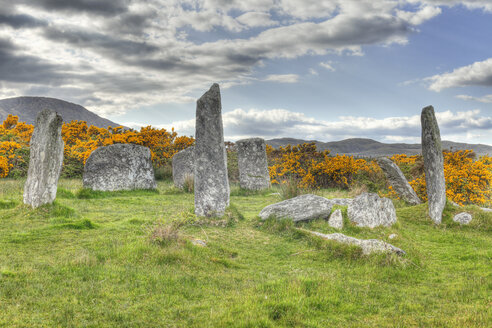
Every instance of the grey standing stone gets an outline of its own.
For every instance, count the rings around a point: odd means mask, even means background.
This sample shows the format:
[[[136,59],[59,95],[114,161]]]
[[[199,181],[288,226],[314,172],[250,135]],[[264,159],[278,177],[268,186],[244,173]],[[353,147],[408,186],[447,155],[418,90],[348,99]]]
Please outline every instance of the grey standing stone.
[[[94,190],[107,191],[142,189],[155,189],[156,187],[154,172],[151,159],[151,153],[149,148],[143,146],[132,144],[115,144],[107,146],[100,147],[93,151],[87,160],[84,168],[83,179],[83,186]]]
[[[172,159],[173,181],[175,186],[179,188],[183,188],[185,180],[188,178],[193,178],[194,174],[195,161],[194,154],[194,147],[189,147],[175,154]]]
[[[406,255],[406,252],[399,248],[392,245],[381,240],[375,239],[366,239],[368,240],[354,238],[340,233],[325,234],[314,231],[307,230],[303,229],[298,229],[300,230],[314,235],[327,240],[332,240],[340,243],[357,246],[361,248],[364,255],[368,255],[374,253],[394,253],[400,256]]]
[[[63,159],[64,143],[61,136],[61,130],[63,121],[61,116],[53,111],[45,109],[38,114],[32,136],[30,142],[30,158],[27,179],[24,188],[24,203],[36,208],[44,204],[52,203],[56,197],[58,180],[62,169]]]
[[[252,138],[239,140],[236,143],[238,162],[240,185],[242,189],[257,190],[266,189],[270,187],[270,178],[268,169],[268,165],[266,153],[266,144],[264,139],[260,138]]]
[[[194,187],[195,203],[195,214],[199,216],[223,216],[226,208],[229,204],[230,190],[229,188],[227,166],[227,156],[224,143],[223,128],[221,109],[221,99],[219,85],[215,83],[197,102],[196,112],[195,153]]]
[[[342,213],[340,209],[336,209],[330,216],[328,222],[329,226],[334,228],[337,229],[342,229],[343,227],[343,217]]]
[[[270,205],[262,209],[262,210],[259,214],[260,218],[264,220],[273,217],[280,219],[291,219],[295,222],[302,221],[307,221],[315,219],[324,219],[329,218],[333,204],[329,199],[311,194],[306,194],[299,196],[274,204]]]
[[[446,193],[444,171],[444,164],[440,134],[433,106],[428,106],[423,109],[421,114],[422,136],[422,150],[428,199],[429,215],[435,224],[440,224],[442,220],[442,214],[446,201]]]
[[[380,226],[390,226],[397,221],[396,212],[393,204],[391,200],[387,198],[380,198],[376,193],[363,193],[355,198],[348,207],[348,216],[351,222],[355,222],[357,226],[374,228]]]
[[[453,217],[453,221],[456,222],[460,223],[461,225],[465,225],[469,224],[472,220],[472,215],[468,213],[464,212],[457,214]]]
[[[422,203],[413,189],[410,185],[402,172],[398,166],[394,162],[389,159],[385,157],[375,159],[381,168],[388,180],[393,189],[402,199],[408,203],[413,205],[417,205]]]

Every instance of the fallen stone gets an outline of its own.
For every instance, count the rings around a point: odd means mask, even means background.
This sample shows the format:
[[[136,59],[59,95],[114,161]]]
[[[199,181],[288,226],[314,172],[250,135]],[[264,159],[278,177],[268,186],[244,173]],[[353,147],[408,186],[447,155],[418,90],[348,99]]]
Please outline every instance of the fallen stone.
[[[422,203],[413,189],[410,185],[402,172],[398,166],[394,162],[389,159],[385,157],[375,159],[378,163],[393,189],[398,195],[402,199],[408,203],[412,205],[417,205]]]
[[[460,223],[461,225],[465,225],[469,224],[472,220],[472,215],[468,213],[464,212],[457,214],[453,217],[453,221],[456,222]]]
[[[132,144],[114,144],[108,146],[100,147],[93,151],[87,160],[84,168],[83,179],[83,186],[94,190],[105,191],[130,190],[137,189],[155,189],[156,185],[152,163],[150,149],[143,146]]]
[[[342,213],[340,209],[336,209],[330,216],[328,222],[329,226],[334,228],[337,229],[342,229],[343,227],[343,217]]]
[[[330,215],[333,203],[327,199],[322,197],[310,194],[306,194],[274,204],[270,205],[262,209],[259,215],[261,219],[265,220],[271,217],[274,217],[278,219],[284,219],[286,218],[291,219],[295,222],[302,221],[307,221],[317,219],[327,219]]]
[[[350,221],[354,222],[357,226],[374,228],[380,226],[390,226],[397,221],[396,212],[393,204],[391,200],[387,198],[380,198],[376,193],[363,193],[355,198],[349,206],[347,211]]]
[[[195,158],[194,157],[194,147],[189,147],[180,151],[174,155],[172,159],[173,181],[175,186],[182,189],[187,178],[188,179],[193,179],[194,175]]]
[[[227,158],[223,134],[223,125],[221,111],[221,99],[219,85],[214,83],[211,88],[197,101],[195,133],[195,158],[194,183],[195,207],[195,214],[199,216],[205,216],[210,217],[214,216],[223,217],[226,208],[229,204],[230,192],[227,168]]]
[[[429,211],[429,215],[435,224],[440,224],[442,220],[442,215],[446,201],[446,193],[444,173],[444,164],[441,141],[439,128],[435,116],[433,106],[428,106],[423,109],[421,114],[422,136],[422,152],[424,163],[424,167],[427,191]]]
[[[240,186],[241,188],[251,190],[260,190],[270,188],[270,179],[267,160],[265,139],[259,138],[251,138],[249,139],[244,139],[236,141]]]
[[[344,244],[353,245],[357,246],[361,248],[364,255],[368,255],[374,253],[394,253],[400,256],[406,255],[406,252],[399,248],[392,245],[381,240],[375,239],[366,239],[368,240],[354,238],[340,233],[324,234],[314,231],[307,230],[303,229],[298,229],[300,230],[314,235],[322,238],[326,240],[331,240],[339,242]]]
[[[479,208],[483,211],[488,212],[492,212],[492,209],[486,208]]]
[[[206,247],[207,245],[208,244],[204,241],[199,239],[192,239],[191,242],[193,245],[202,247]]]
[[[64,145],[61,134],[62,123],[63,123],[62,117],[53,111],[45,109],[39,113],[36,119],[34,130],[30,142],[30,158],[27,179],[24,188],[23,200],[25,204],[30,205],[33,209],[45,204],[51,204],[56,198],[58,180],[62,169]]]
[[[335,198],[331,199],[327,199],[335,205],[346,206],[350,205],[352,203],[353,199],[349,198]]]

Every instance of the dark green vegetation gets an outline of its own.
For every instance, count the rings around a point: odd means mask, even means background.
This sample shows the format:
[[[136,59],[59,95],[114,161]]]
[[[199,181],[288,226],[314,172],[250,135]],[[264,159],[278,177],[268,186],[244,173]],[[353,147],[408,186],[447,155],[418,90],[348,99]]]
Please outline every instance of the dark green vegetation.
[[[447,206],[442,226],[434,226],[426,216],[426,206],[409,207],[397,202],[398,223],[392,227],[371,230],[348,226],[342,232],[359,238],[381,238],[407,251],[405,259],[387,255],[363,256],[359,249],[340,245],[303,234],[287,221],[257,221],[256,216],[263,207],[279,200],[279,196],[266,192],[246,192],[234,187],[226,219],[198,219],[192,214],[193,194],[176,191],[169,182],[160,182],[158,192],[149,191],[101,193],[82,190],[80,180],[61,180],[56,204],[32,210],[22,205],[22,180],[1,180],[0,188],[0,327],[336,327],[491,327],[492,320],[492,213],[482,213],[475,207],[465,207],[475,215],[471,226],[461,227],[450,219],[457,209]],[[323,220],[299,226],[323,232],[334,232]],[[322,196],[343,197],[345,192],[321,191]],[[192,238],[207,241],[207,248],[193,245]],[[398,236],[390,241],[387,237],[393,233]]]

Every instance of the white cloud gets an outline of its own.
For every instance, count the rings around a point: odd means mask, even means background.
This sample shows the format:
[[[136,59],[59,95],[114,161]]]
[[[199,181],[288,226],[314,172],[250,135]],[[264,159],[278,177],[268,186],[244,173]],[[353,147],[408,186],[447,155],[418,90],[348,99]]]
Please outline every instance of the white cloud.
[[[454,69],[452,72],[432,76],[424,79],[431,82],[429,89],[438,92],[447,88],[467,86],[492,86],[492,58],[480,62],[476,62],[470,65]]]
[[[492,94],[491,94],[480,97],[475,97],[467,95],[457,95],[456,98],[464,100],[470,100],[479,102],[484,103],[492,103]]]
[[[420,115],[395,117],[379,118],[347,116],[342,116],[335,120],[326,121],[307,116],[302,113],[289,111],[284,109],[261,110],[255,109],[245,110],[241,108],[223,114],[223,120],[225,135],[228,140],[236,140],[246,137],[253,137],[257,136],[265,138],[290,137],[304,139],[316,139],[322,141],[331,141],[354,137],[371,138],[378,140],[392,142],[419,142],[421,130]],[[472,140],[474,135],[492,135],[492,117],[482,116],[480,110],[472,110],[464,112],[457,112],[445,111],[436,113],[437,118],[443,139],[451,138],[456,141]],[[187,120],[161,126],[169,129],[173,126],[178,133],[188,135],[194,135],[194,120]],[[481,142],[492,142],[492,140],[485,140]]]
[[[274,75],[269,75],[263,80],[266,81],[282,83],[297,83],[298,81],[299,76],[296,74],[272,74]]]
[[[324,68],[330,71],[335,71],[335,68],[331,65],[333,65],[333,62],[332,61],[328,61],[326,62],[320,62],[319,65]]]
[[[249,27],[261,27],[277,25],[278,23],[272,20],[269,13],[261,12],[249,12],[245,13],[240,16],[236,17],[236,20],[240,22],[240,23]]]

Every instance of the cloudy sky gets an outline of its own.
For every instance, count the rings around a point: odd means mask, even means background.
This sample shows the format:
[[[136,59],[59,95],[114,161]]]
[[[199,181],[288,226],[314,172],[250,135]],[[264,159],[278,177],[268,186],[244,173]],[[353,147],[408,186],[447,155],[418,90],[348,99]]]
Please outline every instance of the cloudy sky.
[[[30,95],[55,97],[80,104],[100,115],[129,126],[149,125],[174,128],[181,134],[194,135],[195,100],[216,81],[221,85],[225,134],[229,141],[248,136],[291,137],[329,141],[353,137],[367,137],[386,142],[420,142],[419,114],[422,107],[432,104],[436,110],[443,140],[492,144],[492,0],[245,0],[69,0],[0,0],[0,98]]]

